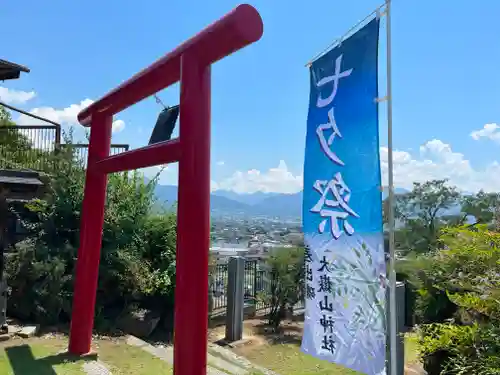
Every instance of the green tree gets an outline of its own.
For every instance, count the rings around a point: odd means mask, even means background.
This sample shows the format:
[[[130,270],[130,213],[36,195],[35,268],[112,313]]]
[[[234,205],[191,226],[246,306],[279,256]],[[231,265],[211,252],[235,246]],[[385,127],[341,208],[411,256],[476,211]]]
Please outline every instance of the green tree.
[[[0,166],[12,168],[26,168],[27,164],[30,159],[31,143],[27,136],[13,127],[16,125],[12,118],[10,113],[4,107],[0,106]]]
[[[279,248],[274,250],[269,256],[266,262],[267,275],[269,288],[259,297],[270,309],[268,317],[270,325],[277,329],[282,321],[286,316],[288,310],[292,312],[295,305],[304,298],[304,248],[298,247],[292,248]]]
[[[498,374],[500,363],[498,355],[500,348],[500,234],[486,230],[485,224],[474,227],[445,228],[439,238],[442,248],[430,254],[421,256],[415,270],[416,284],[422,296],[436,295],[438,292],[447,297],[449,302],[456,308],[451,320],[442,319],[427,322],[419,327],[419,351],[429,375],[446,374]]]
[[[12,126],[16,124],[12,121],[12,120],[10,112],[7,111],[4,107],[0,105],[0,126],[4,127],[5,126]]]
[[[480,190],[477,194],[464,197],[462,207],[463,214],[474,216],[476,224],[487,224],[492,229],[494,228],[498,230],[499,219],[500,199],[500,193],[486,193]]]
[[[134,304],[161,309],[172,305],[175,270],[175,246],[176,218],[171,212],[150,213],[155,202],[154,195],[155,179],[146,183],[143,176],[136,172],[109,175],[101,254],[100,275],[97,296],[97,316],[113,318],[130,304]],[[30,201],[26,206],[27,211],[17,212],[29,234],[28,238],[18,246],[8,263],[9,284],[13,287],[10,301],[10,310],[19,316],[52,323],[69,318],[71,306],[76,255],[79,244],[81,210],[85,172],[82,164],[74,158],[71,147],[66,147],[55,158],[53,168],[45,178],[48,189],[47,195],[42,199]]]
[[[447,185],[447,180],[434,180],[423,183],[415,183],[411,192],[404,194],[396,195],[395,204],[395,217],[403,226],[396,234],[396,240],[398,249],[420,253],[428,251],[436,247],[440,229],[444,226],[449,223],[451,218],[444,215],[448,209],[452,208],[460,202],[460,195],[455,187]]]

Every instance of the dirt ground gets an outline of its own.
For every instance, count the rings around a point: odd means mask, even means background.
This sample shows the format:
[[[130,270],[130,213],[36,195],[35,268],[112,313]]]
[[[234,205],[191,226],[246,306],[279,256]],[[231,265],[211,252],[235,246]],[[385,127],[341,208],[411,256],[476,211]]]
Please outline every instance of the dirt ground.
[[[284,321],[279,332],[274,332],[263,318],[245,320],[243,328],[243,340],[234,344],[232,350],[237,354],[245,357],[255,363],[279,373],[297,375],[308,374],[312,373],[334,375],[347,375],[358,374],[335,364],[327,363],[305,355],[300,352],[300,346],[302,338],[304,324],[302,319]],[[407,339],[405,345],[405,359],[406,363],[405,374],[412,375],[424,374],[421,366],[418,362],[414,340]],[[209,342],[215,342],[223,340],[225,335],[225,325],[209,329]]]
[[[244,321],[243,330],[243,341],[236,343],[234,350],[236,353],[244,356],[246,352],[252,351],[259,347],[265,346],[270,344],[283,343],[293,343],[299,345],[301,341],[304,323],[301,321],[294,321],[288,320],[283,322],[279,331],[275,332],[267,323],[265,319],[256,318],[250,319]],[[208,336],[210,342],[216,342],[224,339],[225,333],[225,325],[220,326],[209,329]]]

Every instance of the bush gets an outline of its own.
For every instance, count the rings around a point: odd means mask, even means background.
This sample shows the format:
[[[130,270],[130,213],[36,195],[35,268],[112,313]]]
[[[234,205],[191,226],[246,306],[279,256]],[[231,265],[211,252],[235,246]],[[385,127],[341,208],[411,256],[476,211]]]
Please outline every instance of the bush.
[[[488,231],[485,227],[479,226],[473,229],[460,227],[444,229],[439,239],[442,249],[426,256],[420,264],[419,277],[425,281],[420,284],[420,304],[431,301],[428,305],[442,311],[442,306],[438,304],[440,298],[453,306],[455,312],[447,322],[432,323],[419,326],[419,351],[425,367],[429,375],[446,374],[500,374],[500,361],[498,357],[500,350],[500,279],[500,234]]]
[[[467,326],[450,323],[444,324],[430,324],[418,328],[419,339],[418,344],[419,355],[423,360],[425,369],[429,375],[450,374],[467,374],[496,375],[500,374],[500,328],[495,325],[482,325],[475,324]]]
[[[273,251],[270,255],[266,262],[267,271],[270,276],[269,289],[261,293],[259,297],[266,306],[269,306],[270,310],[268,317],[269,324],[276,329],[278,329],[282,320],[286,317],[287,311],[293,312],[293,307],[304,298],[304,248],[296,247],[294,248],[280,248]]]
[[[62,257],[51,255],[47,248],[40,245],[37,249],[31,241],[26,241],[16,246],[17,251],[11,253],[7,259],[5,270],[9,286],[12,291],[8,304],[9,314],[23,319],[36,321],[45,324],[56,324],[62,316],[68,317],[70,313],[71,299],[73,283],[72,275],[68,273],[68,266]]]
[[[439,275],[434,272],[432,255],[417,255],[406,260],[398,262],[398,270],[408,282],[407,293],[407,307],[412,315],[411,320],[418,324],[444,322],[453,317],[457,309],[455,305],[449,299],[445,291],[439,289],[435,286],[438,279]]]
[[[146,184],[142,175],[136,172],[109,175],[101,254],[101,258],[96,308],[98,322],[106,318],[112,320],[131,304],[162,310],[172,305],[175,274],[176,216],[168,212],[153,214],[155,179]],[[80,218],[85,172],[82,164],[75,161],[70,147],[63,149],[54,160],[54,168],[44,177],[48,184],[48,193],[43,199],[30,201],[23,209],[16,212],[28,233],[26,241],[18,245],[7,261],[6,274],[12,293],[9,303],[9,314],[23,318],[28,318],[43,323],[55,323],[70,319],[75,266],[80,232]]]

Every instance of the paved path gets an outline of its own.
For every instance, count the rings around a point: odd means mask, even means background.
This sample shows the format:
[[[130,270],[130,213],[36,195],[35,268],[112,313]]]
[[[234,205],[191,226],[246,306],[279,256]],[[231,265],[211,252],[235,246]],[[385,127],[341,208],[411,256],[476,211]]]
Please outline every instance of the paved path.
[[[99,361],[88,361],[90,362],[85,362],[82,367],[84,372],[88,375],[112,375],[111,373],[103,363]]]
[[[406,365],[405,368],[405,375],[427,375],[426,371],[424,370],[422,365],[418,363],[414,364]]]
[[[244,358],[238,356],[229,350],[214,344],[209,344],[207,359],[208,364],[207,371],[207,375],[248,375],[256,371],[261,372],[266,375],[278,375],[268,370],[255,365]],[[173,346],[154,346],[136,337],[128,335],[126,340],[127,344],[137,347],[166,362],[173,366]]]

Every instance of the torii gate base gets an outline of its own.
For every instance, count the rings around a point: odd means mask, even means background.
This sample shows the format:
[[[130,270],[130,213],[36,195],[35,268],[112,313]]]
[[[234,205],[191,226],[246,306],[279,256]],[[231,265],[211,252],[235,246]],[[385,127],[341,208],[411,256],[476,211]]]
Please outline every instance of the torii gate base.
[[[210,125],[211,89],[210,70],[211,64],[236,51],[260,39],[263,33],[263,23],[257,11],[249,5],[240,5],[231,12],[136,75],[78,114],[79,123],[91,129],[81,223],[81,227],[70,333],[69,350],[72,354],[82,355],[90,352],[99,264],[107,180],[107,174],[179,161],[179,187],[178,210],[174,336],[174,375],[206,375],[208,307],[208,262],[210,207]],[[113,115],[175,83],[180,80],[180,138],[109,156]]]

